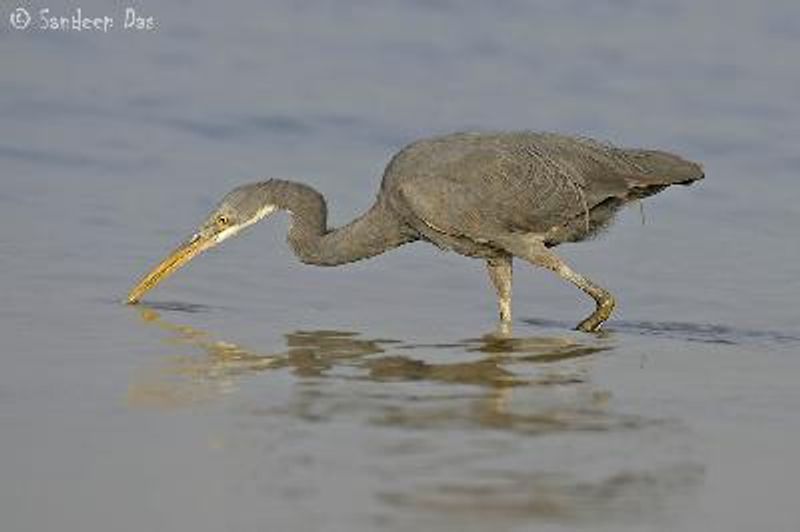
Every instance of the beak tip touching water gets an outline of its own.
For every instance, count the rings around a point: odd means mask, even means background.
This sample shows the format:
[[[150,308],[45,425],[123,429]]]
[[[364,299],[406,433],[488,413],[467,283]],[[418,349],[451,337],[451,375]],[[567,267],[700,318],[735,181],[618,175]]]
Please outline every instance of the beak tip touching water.
[[[131,305],[137,304],[143,295],[151,290],[158,284],[176,271],[196,256],[213,245],[213,239],[209,238],[203,238],[196,234],[190,239],[176,249],[139,281],[135,287],[130,291],[126,299],[125,303]]]
[[[134,305],[139,303],[142,296],[154,286],[147,286],[143,281],[140,282],[132,289],[124,300],[124,303],[128,305]],[[152,277],[149,274],[148,277]]]

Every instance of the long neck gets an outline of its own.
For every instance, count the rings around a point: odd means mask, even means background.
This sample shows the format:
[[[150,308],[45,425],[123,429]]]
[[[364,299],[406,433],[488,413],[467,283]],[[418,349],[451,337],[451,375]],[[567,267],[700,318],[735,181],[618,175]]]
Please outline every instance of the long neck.
[[[325,200],[321,194],[309,186],[294,182],[272,180],[270,184],[270,196],[279,209],[287,210],[293,216],[287,239],[297,257],[304,263],[325,266],[333,266],[365,259],[376,255],[415,239],[413,234],[382,201],[378,200],[368,211],[347,225],[337,229],[327,229],[327,210]]]

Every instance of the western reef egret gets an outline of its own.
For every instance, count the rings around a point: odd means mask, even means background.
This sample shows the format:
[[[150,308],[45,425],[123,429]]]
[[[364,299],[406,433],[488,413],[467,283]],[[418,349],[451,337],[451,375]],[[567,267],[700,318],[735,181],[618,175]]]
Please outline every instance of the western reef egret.
[[[321,194],[305,184],[274,179],[239,186],[226,195],[195,234],[177,248],[134,287],[126,300],[134,304],[147,292],[194,257],[275,212],[286,209],[292,217],[287,241],[301,262],[322,266],[335,266],[372,257],[409,242],[421,240],[462,255],[485,260],[497,295],[501,323],[511,321],[512,259],[516,257],[553,271],[588,294],[596,303],[596,310],[577,326],[582,331],[597,331],[616,306],[610,293],[571,268],[551,250],[559,244],[590,239],[608,226],[621,206],[656,193],[673,184],[689,184],[705,177],[700,165],[664,151],[620,148],[586,138],[534,132],[502,132],[494,133],[457,133],[416,141],[398,152],[387,165],[375,203],[367,212],[342,228],[328,229],[326,202]]]

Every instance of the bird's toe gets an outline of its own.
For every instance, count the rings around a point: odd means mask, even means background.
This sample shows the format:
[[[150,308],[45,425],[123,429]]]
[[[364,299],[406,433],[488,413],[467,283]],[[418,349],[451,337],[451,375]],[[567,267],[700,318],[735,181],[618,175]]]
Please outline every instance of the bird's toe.
[[[596,332],[600,330],[602,324],[609,318],[615,307],[616,303],[613,297],[609,295],[605,295],[607,296],[597,303],[597,307],[594,313],[579,324],[575,329],[585,332]]]

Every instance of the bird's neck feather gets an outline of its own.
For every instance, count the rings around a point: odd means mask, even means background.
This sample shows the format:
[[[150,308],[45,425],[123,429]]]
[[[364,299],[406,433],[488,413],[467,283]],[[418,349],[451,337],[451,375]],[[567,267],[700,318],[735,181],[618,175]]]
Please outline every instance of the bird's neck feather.
[[[327,229],[327,209],[324,197],[312,187],[299,183],[284,181],[272,181],[271,199],[279,209],[288,211],[292,217],[287,239],[295,254],[302,262],[322,266],[334,266],[368,258],[415,239],[411,230],[405,226],[385,203],[379,199],[368,211],[348,224],[338,229]]]

